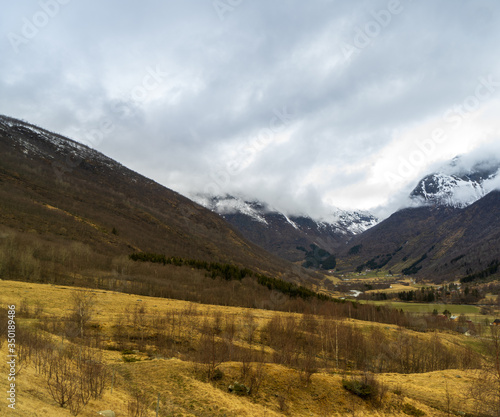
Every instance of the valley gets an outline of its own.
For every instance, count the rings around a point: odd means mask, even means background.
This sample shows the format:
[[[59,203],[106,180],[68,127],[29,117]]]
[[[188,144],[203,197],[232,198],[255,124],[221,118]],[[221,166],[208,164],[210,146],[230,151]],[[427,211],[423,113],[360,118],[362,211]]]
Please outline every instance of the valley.
[[[7,352],[8,306],[15,306],[18,359],[16,416],[94,416],[97,411],[111,409],[119,416],[227,416],[440,415],[495,416],[500,395],[500,376],[496,371],[500,333],[494,321],[500,317],[500,284],[498,280],[500,192],[492,190],[461,206],[434,201],[401,210],[380,221],[366,212],[335,211],[329,220],[289,215],[260,202],[225,196],[199,204],[131,170],[95,150],[31,124],[4,116],[0,118],[0,299],[0,341],[3,354]],[[5,378],[0,387],[7,390]]]

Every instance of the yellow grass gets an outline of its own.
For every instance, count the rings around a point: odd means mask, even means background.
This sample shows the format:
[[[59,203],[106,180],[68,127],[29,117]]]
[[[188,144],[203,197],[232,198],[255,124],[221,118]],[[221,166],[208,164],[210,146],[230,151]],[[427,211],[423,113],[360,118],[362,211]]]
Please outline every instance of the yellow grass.
[[[146,388],[151,394],[151,405],[148,416],[154,416],[154,403],[159,392],[161,416],[303,416],[337,416],[348,415],[365,416],[406,416],[402,410],[403,403],[411,404],[423,411],[429,416],[445,416],[448,405],[448,398],[452,398],[450,406],[454,411],[467,411],[467,404],[460,400],[470,384],[474,383],[474,376],[461,371],[452,370],[422,374],[384,374],[379,377],[389,388],[382,408],[377,408],[341,388],[343,375],[321,372],[313,375],[310,383],[306,385],[301,379],[298,371],[275,364],[264,364],[265,377],[258,394],[251,397],[240,397],[227,391],[227,386],[240,378],[240,363],[228,362],[219,366],[224,374],[223,380],[216,383],[203,382],[199,375],[202,371],[200,365],[176,358],[147,360],[125,364],[119,351],[104,351],[105,359],[116,371],[115,384],[112,395],[109,386],[103,398],[90,403],[79,415],[84,416],[95,416],[95,412],[104,409],[113,409],[118,417],[127,416],[127,407],[133,387]],[[125,306],[144,305],[149,313],[197,309],[201,318],[211,312],[220,312],[225,316],[232,315],[242,321],[246,313],[251,311],[260,327],[277,313],[271,311],[195,304],[189,302],[132,295],[99,290],[94,290],[97,313],[93,321],[100,324],[106,336],[116,318],[123,313]],[[37,303],[42,307],[45,315],[62,317],[68,314],[71,295],[75,289],[69,287],[6,281],[0,281],[0,301],[3,306],[14,304],[19,306],[23,300],[32,307]],[[17,378],[17,411],[7,412],[5,399],[1,401],[0,415],[57,417],[70,415],[69,410],[58,407],[48,394],[44,378],[37,374],[32,367],[25,367]],[[368,329],[378,327],[389,336],[395,337],[399,329],[395,326],[349,320],[353,325]],[[7,392],[7,372],[6,361],[2,360],[0,368],[0,391]],[[446,343],[456,343],[460,340],[458,336],[445,335]],[[282,396],[288,409],[287,413],[280,411],[279,400]],[[2,345],[2,358],[7,357],[5,341]],[[422,338],[431,338],[430,334],[418,334]]]

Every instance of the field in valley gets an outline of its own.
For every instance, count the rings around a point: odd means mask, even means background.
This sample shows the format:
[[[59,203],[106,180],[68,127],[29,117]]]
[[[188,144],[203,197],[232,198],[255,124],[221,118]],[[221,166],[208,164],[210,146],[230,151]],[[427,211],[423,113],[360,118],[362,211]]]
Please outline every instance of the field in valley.
[[[55,349],[61,352],[71,348],[91,350],[109,369],[102,397],[90,400],[77,414],[83,416],[93,416],[98,410],[113,409],[117,416],[154,416],[159,394],[159,416],[258,416],[413,415],[444,416],[451,412],[474,413],[471,390],[479,381],[477,371],[473,369],[446,369],[429,372],[409,373],[382,372],[377,374],[380,399],[367,401],[343,388],[343,380],[359,379],[361,372],[355,369],[355,357],[345,362],[325,353],[326,348],[315,350],[313,356],[307,356],[307,350],[290,351],[291,359],[278,360],[279,350],[286,351],[289,346],[273,339],[268,326],[279,318],[281,325],[289,320],[297,327],[317,326],[314,332],[318,334],[334,329],[344,331],[356,329],[367,339],[381,337],[394,345],[402,337],[414,337],[417,342],[433,344],[435,335],[402,330],[396,326],[343,319],[328,329],[322,318],[290,313],[277,313],[272,311],[216,306],[97,290],[90,292],[69,287],[6,281],[0,281],[0,300],[3,306],[15,304],[20,327],[35,330],[48,338]],[[60,407],[50,394],[47,374],[37,372],[34,357],[25,359],[16,381],[17,396],[15,416],[71,416],[69,407]],[[59,323],[68,323],[76,293],[89,294],[92,301],[92,314],[83,337],[68,334],[68,326],[63,327]],[[168,319],[161,325],[170,328],[164,349],[154,341],[152,328],[160,316]],[[468,344],[465,336],[443,332],[437,345],[451,349]],[[239,383],[252,388],[252,392],[230,393],[228,387]],[[7,391],[7,378],[0,378],[0,390]],[[222,328],[218,332],[204,333],[203,328]],[[307,368],[306,357],[314,361],[314,367]],[[2,361],[1,373],[7,375],[6,362]],[[6,356],[6,344],[3,340],[2,355]],[[221,349],[222,358],[214,354]]]

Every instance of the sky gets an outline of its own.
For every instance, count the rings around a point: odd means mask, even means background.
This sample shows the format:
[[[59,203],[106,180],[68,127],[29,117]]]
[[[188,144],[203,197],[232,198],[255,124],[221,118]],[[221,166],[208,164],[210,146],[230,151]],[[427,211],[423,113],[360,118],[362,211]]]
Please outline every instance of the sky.
[[[308,0],[234,0],[148,1],[43,0],[4,3],[0,17],[0,114],[20,118],[84,143],[183,195],[230,193],[264,201],[290,214],[326,215],[333,207],[371,211],[382,217],[406,204],[406,197],[421,177],[460,154],[472,154],[484,159],[493,152],[500,155],[500,53],[500,3],[494,0],[381,0]]]

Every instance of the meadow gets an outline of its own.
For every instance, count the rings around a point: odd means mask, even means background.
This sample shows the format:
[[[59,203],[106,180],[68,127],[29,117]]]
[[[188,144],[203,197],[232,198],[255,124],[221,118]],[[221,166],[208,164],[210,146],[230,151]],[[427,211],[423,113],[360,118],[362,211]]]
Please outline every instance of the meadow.
[[[10,281],[0,281],[0,301],[2,306],[15,304],[19,329],[37,335],[37,339],[23,338],[28,349],[23,352],[17,377],[17,409],[9,415],[28,416],[94,416],[97,410],[113,409],[117,416],[155,416],[157,404],[159,416],[328,416],[352,415],[363,416],[416,415],[443,416],[451,414],[478,415],[483,400],[475,390],[485,378],[484,359],[477,345],[470,348],[470,338],[451,332],[417,332],[394,325],[313,315],[204,304],[103,290]],[[105,378],[101,395],[87,400],[84,406],[59,405],[53,395],[55,366],[49,371],[46,367],[50,357],[67,358],[76,376],[78,363],[102,363]],[[368,375],[375,392],[368,399],[346,389],[351,381],[362,381]],[[75,302],[88,300],[88,320],[82,322],[75,319]],[[7,378],[0,378],[0,389],[7,389]],[[6,341],[2,334],[2,355],[6,355]],[[1,373],[6,374],[6,364],[2,362]],[[82,355],[90,359],[81,362]]]

